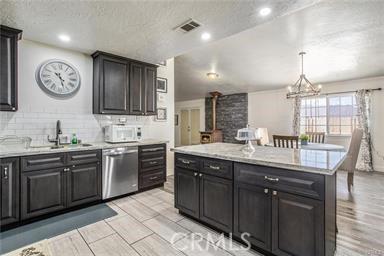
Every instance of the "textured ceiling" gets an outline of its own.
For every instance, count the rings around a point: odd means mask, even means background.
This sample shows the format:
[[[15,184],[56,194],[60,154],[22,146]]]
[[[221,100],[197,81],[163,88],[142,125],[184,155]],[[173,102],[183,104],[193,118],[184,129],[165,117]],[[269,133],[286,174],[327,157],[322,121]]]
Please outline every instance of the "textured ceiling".
[[[300,61],[298,53],[303,50],[307,52],[305,59],[305,72],[310,81],[317,83],[321,83],[384,75],[384,0],[366,1],[361,0],[345,1],[322,1],[312,6],[224,39],[214,42],[209,45],[192,51],[175,59],[176,101],[200,98],[207,96],[208,92],[217,90],[225,94],[282,88],[293,83],[299,78],[300,68]],[[219,73],[220,77],[216,80],[210,80],[206,77],[206,73],[212,71]]]
[[[254,1],[244,0],[187,0],[117,1],[106,0],[102,1],[75,1],[53,0],[47,1],[37,0],[3,1],[0,7],[1,24],[22,29],[24,38],[87,53],[91,53],[96,50],[100,50],[154,63],[179,55],[204,44],[200,39],[202,31],[208,31],[212,33],[212,41],[226,37],[280,16],[288,14],[317,2],[319,0],[258,0]],[[204,25],[198,29],[186,35],[172,30],[189,18],[193,18]],[[271,6],[274,14],[265,19],[258,16],[258,11],[265,6]],[[68,34],[73,40],[69,43],[63,43],[56,37],[61,33]]]

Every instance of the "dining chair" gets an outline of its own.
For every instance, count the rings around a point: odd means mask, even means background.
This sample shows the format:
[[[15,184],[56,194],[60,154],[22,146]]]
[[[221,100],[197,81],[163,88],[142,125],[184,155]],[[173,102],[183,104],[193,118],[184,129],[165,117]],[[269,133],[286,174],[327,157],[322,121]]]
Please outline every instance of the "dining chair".
[[[356,165],[360,149],[362,139],[363,135],[363,130],[361,129],[355,129],[352,134],[352,135],[349,148],[347,154],[346,158],[342,164],[339,168],[339,170],[344,170],[348,172],[347,175],[347,182],[348,190],[350,193],[351,189],[351,185],[352,187],[354,183],[354,172],[356,168]]]
[[[325,132],[306,132],[306,135],[310,136],[309,137],[309,142],[316,143],[324,143],[325,141]]]
[[[298,145],[299,137],[297,136],[289,136],[277,135],[273,135],[274,148],[275,147],[290,148],[294,148],[298,149]]]

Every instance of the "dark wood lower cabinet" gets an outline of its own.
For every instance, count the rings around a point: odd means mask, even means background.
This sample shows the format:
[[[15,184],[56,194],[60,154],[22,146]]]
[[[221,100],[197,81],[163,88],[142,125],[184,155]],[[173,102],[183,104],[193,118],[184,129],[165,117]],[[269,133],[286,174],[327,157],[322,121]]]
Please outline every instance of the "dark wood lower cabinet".
[[[66,182],[65,173],[63,168],[58,168],[54,169],[50,169],[38,171],[23,172],[21,178],[21,217],[23,220],[64,209],[66,206]]]
[[[101,179],[100,162],[90,164],[80,165],[70,168],[67,179],[67,195],[68,207],[70,207],[94,201],[101,199]]]
[[[324,255],[324,220],[323,215],[324,213],[323,202],[305,197],[294,195],[274,190],[272,198],[272,252],[277,255],[286,256],[294,255],[297,256],[308,256],[313,255],[315,256]]]
[[[242,234],[247,233],[250,235],[245,236],[252,244],[265,250],[269,250],[271,247],[271,195],[269,189],[258,186],[240,183],[236,183],[234,189],[234,235],[240,238]]]
[[[198,173],[193,171],[180,168],[175,168],[175,207],[179,209],[183,212],[193,217],[198,218],[199,216],[199,182]]]
[[[222,230],[223,231],[228,233],[232,232],[233,222],[232,216],[233,206],[233,191],[232,180],[228,180],[226,179],[204,174],[199,174],[200,180],[200,214],[199,218],[203,221]]]
[[[14,223],[19,221],[19,184],[20,180],[19,159],[17,158],[5,158],[0,160],[0,175],[1,180],[0,185],[0,193],[1,191],[0,200],[1,200],[0,204],[1,208],[0,214],[0,220],[1,226],[3,226]]]

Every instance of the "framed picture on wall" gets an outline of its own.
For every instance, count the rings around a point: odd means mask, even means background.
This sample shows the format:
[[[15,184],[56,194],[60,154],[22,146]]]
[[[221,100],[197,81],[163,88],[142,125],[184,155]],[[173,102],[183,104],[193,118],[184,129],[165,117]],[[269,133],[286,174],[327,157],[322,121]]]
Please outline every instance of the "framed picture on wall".
[[[158,77],[157,80],[156,84],[157,92],[166,93],[167,93],[167,79],[165,78]]]
[[[166,121],[167,119],[167,109],[165,108],[158,108],[157,111],[156,121]]]

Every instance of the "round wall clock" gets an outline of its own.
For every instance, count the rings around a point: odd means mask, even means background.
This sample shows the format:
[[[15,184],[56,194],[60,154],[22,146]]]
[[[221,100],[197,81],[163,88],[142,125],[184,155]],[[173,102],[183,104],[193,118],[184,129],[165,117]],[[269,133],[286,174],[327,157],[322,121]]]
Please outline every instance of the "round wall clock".
[[[64,60],[52,59],[42,63],[37,69],[36,72],[36,80],[40,88],[44,91],[50,95],[57,97],[68,97],[73,95],[79,90],[81,81],[79,72],[74,66]]]

